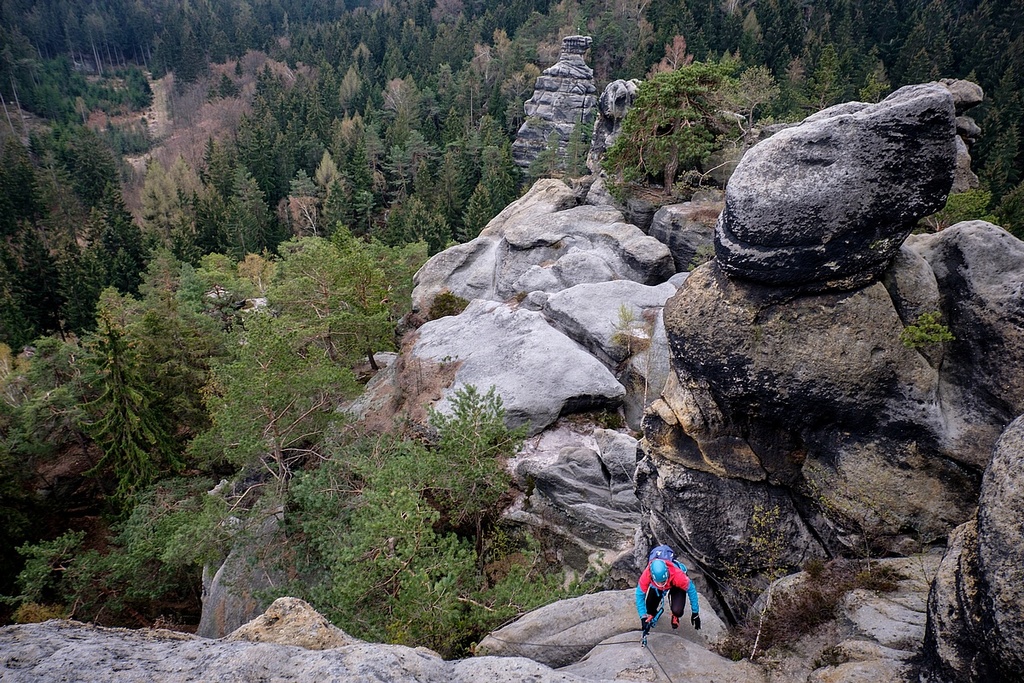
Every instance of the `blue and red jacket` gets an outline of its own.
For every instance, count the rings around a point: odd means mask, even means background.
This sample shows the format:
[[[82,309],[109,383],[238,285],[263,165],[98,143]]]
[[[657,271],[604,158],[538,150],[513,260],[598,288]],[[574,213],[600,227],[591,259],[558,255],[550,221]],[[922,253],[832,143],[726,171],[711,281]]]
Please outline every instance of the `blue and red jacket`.
[[[649,588],[653,586],[659,595],[664,596],[671,588],[675,587],[685,591],[688,595],[693,615],[699,613],[698,594],[694,585],[685,572],[672,562],[666,562],[669,573],[668,584],[663,590],[654,585],[650,573],[650,566],[646,567],[640,576],[635,592],[636,605],[640,618],[644,618],[647,614],[646,601],[646,596]]]

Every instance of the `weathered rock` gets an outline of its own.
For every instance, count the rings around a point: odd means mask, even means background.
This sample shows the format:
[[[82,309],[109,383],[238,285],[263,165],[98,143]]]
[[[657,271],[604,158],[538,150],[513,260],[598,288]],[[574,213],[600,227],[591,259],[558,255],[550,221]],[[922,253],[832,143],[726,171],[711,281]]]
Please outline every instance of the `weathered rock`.
[[[1005,425],[1024,411],[1024,243],[997,226],[981,221],[967,221],[931,235],[915,235],[907,240],[907,248],[923,257],[933,269],[941,299],[939,309],[955,340],[949,343],[942,368],[950,401],[966,407],[954,412],[946,411],[951,431],[955,429],[964,433],[963,441],[975,443],[959,460],[969,462],[980,470],[985,469],[992,447]]]
[[[661,284],[675,272],[668,248],[635,226],[625,223],[620,212],[610,206],[576,205],[576,198],[571,189],[559,180],[544,179],[537,182],[525,196],[505,209],[488,224],[477,239],[435,255],[416,274],[413,295],[413,309],[427,313],[437,293],[446,290],[464,298],[504,301],[536,291],[555,292],[582,283],[627,279],[650,285]]]
[[[36,683],[58,681],[69,683],[178,683],[213,681],[224,683],[332,681],[359,683],[382,683],[396,681],[417,681],[421,683],[477,683],[482,680],[529,680],[538,683],[581,683],[590,679],[556,671],[528,659],[513,657],[484,657],[448,662],[427,649],[364,643],[317,651],[291,645],[214,640],[163,630],[108,629],[75,622],[53,620],[45,623],[0,628],[0,679],[8,683]]]
[[[968,240],[965,228],[926,241],[933,248],[905,249],[884,281],[856,291],[779,299],[777,289],[725,277],[715,261],[694,271],[664,309],[675,374],[645,416],[643,448],[648,457],[638,467],[638,496],[652,514],[644,520],[648,538],[679,533],[678,543],[705,566],[722,571],[724,562],[734,562],[751,532],[749,523],[758,509],[778,508],[787,548],[786,561],[797,567],[808,556],[867,545],[896,552],[942,538],[971,515],[978,485],[970,470],[982,468],[1001,424],[1008,420],[1002,406],[1024,408],[1018,385],[1022,372],[1019,282],[1013,244],[1002,246],[1005,262],[994,256],[1006,233],[994,228],[979,231],[986,239]],[[926,356],[901,344],[900,333],[923,310],[953,310],[976,297],[953,333],[966,340],[954,363],[952,346]],[[956,265],[965,240],[978,263],[992,249],[994,266],[948,299],[951,266],[930,268],[926,257]],[[970,346],[981,329],[986,340],[1000,340],[997,354]],[[1005,369],[1001,386],[994,386],[996,365]]]
[[[588,166],[593,174],[599,173],[601,159],[617,138],[621,128],[621,124],[635,97],[639,82],[635,79],[626,80],[620,79],[608,84],[598,99],[598,114],[593,131],[588,158]]]
[[[668,282],[655,286],[649,286],[628,280],[617,280],[607,282],[577,285],[559,292],[549,297],[544,307],[544,313],[555,327],[585,347],[594,355],[613,368],[625,360],[639,349],[650,345],[655,314],[676,291],[677,287]]]
[[[932,657],[937,680],[956,682],[1017,682],[1024,673],[1024,550],[1021,543],[1024,533],[1021,511],[1024,504],[1024,415],[1014,421],[999,439],[984,477],[977,517],[954,531],[929,597],[928,622],[925,644],[927,653]]]
[[[713,257],[715,225],[723,207],[722,202],[706,201],[693,201],[684,203],[662,206],[654,216],[648,233],[670,248],[677,272],[688,271]]]
[[[505,513],[505,519],[530,526],[550,537],[559,538],[560,563],[583,574],[591,566],[602,564],[612,567],[613,580],[634,581],[636,572],[632,559],[632,542],[641,517],[639,503],[634,493],[633,476],[636,465],[637,440],[629,435],[606,429],[587,429],[562,420],[558,424],[527,440],[520,452],[509,464],[518,488],[528,493]]]
[[[563,38],[561,54],[557,63],[545,70],[536,82],[533,96],[523,104],[527,119],[522,125],[512,146],[513,161],[520,167],[526,168],[549,146],[549,138],[553,133],[557,138],[558,156],[564,160],[571,135],[577,126],[589,124],[594,120],[597,101],[592,69],[582,59],[593,40],[588,36],[570,36]]]
[[[956,154],[953,96],[939,83],[903,87],[878,104],[849,103],[824,110],[752,147],[743,157],[727,187],[725,208],[716,229],[715,248],[723,270],[733,276],[802,291],[857,288],[878,278],[920,218],[942,208],[952,185]]]
[[[579,662],[558,670],[592,679],[659,682],[667,680],[676,683],[708,683],[715,681],[734,683],[765,683],[770,680],[782,680],[775,677],[769,678],[763,669],[747,661],[735,662],[708,650],[703,644],[690,641],[686,636],[680,637],[674,632],[662,632],[665,627],[660,624],[649,637],[647,648],[637,647],[637,637],[626,634],[611,638],[600,643]]]
[[[256,527],[252,533],[236,534],[236,541],[224,562],[213,572],[206,566],[203,571],[202,613],[196,634],[209,638],[223,637],[264,612],[269,601],[259,595],[284,581],[282,570],[278,565],[276,551],[283,539],[282,521],[284,509],[276,508],[261,515],[254,515]]]
[[[621,401],[625,391],[607,368],[573,341],[550,326],[539,313],[515,308],[500,303],[475,300],[459,316],[451,316],[428,322],[418,329],[418,338],[410,352],[412,358],[455,366],[454,383],[445,390],[436,408],[444,413],[448,408],[448,399],[461,387],[472,384],[485,393],[492,385],[503,399],[507,423],[511,426],[528,425],[534,435],[563,414],[591,409],[615,408]]]
[[[982,103],[984,99],[984,91],[979,85],[970,81],[959,79],[942,79],[938,82],[949,91],[953,97],[956,113],[959,114],[966,110],[978,105]]]
[[[638,650],[640,633],[633,588],[624,590],[600,592],[554,603],[534,610],[511,624],[485,637],[477,647],[478,653],[486,655],[523,656],[554,667],[567,666],[574,663],[601,643],[612,638]],[[701,598],[699,603],[702,620],[702,631],[694,631],[687,618],[676,631],[670,628],[668,615],[664,616],[652,633],[677,640],[685,639],[706,649],[708,641],[715,641],[723,634],[724,625],[707,603]]]
[[[227,635],[225,641],[240,641],[272,643],[302,647],[311,650],[324,650],[364,642],[350,636],[332,624],[303,600],[290,597],[282,597],[274,601],[264,613]]]

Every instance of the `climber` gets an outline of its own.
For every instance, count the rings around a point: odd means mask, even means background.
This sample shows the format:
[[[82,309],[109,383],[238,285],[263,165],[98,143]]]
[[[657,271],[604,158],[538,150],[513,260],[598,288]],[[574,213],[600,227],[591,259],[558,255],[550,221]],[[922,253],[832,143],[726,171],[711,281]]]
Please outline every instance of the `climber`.
[[[698,596],[695,586],[684,571],[674,562],[661,559],[653,559],[640,575],[635,592],[637,610],[640,617],[645,642],[647,633],[654,627],[662,611],[661,602],[667,596],[672,615],[671,624],[673,629],[678,628],[680,618],[685,612],[685,595],[689,596],[691,608],[691,622],[695,630],[700,630],[701,624],[699,613]]]

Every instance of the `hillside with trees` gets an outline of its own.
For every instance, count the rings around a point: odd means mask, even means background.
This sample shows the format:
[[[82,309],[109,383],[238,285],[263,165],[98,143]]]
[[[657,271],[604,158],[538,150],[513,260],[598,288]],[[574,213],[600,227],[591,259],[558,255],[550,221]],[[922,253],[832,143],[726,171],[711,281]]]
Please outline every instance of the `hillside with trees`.
[[[384,434],[359,432],[338,412],[376,369],[375,352],[399,349],[407,325],[413,274],[428,256],[471,238],[535,178],[514,165],[510,149],[538,74],[556,60],[562,36],[581,33],[594,37],[588,60],[600,88],[617,77],[648,79],[624,139],[640,141],[644,129],[713,116],[707,93],[731,104],[741,133],[760,123],[793,121],[839,101],[877,101],[901,85],[948,77],[968,78],[984,87],[987,100],[972,113],[982,130],[971,163],[982,181],[963,217],[993,216],[1018,236],[1024,235],[1024,7],[1019,0],[897,3],[892,0],[748,1],[588,0],[301,2],[294,0],[98,0],[93,2],[1,0],[0,16],[0,492],[0,614],[6,622],[59,614],[108,624],[196,626],[202,566],[227,552],[227,520],[274,503],[293,511],[289,551],[299,572],[291,585],[355,635],[428,646],[454,656],[495,625],[546,600],[588,588],[586,580],[565,588],[537,541],[502,527],[500,459],[514,453],[521,434],[503,428],[501,402],[483,392],[464,395],[453,417],[432,415],[429,436],[410,430]],[[658,148],[642,169],[628,148],[613,150],[610,162],[634,170],[623,179],[666,191],[719,143],[725,131],[710,126],[679,149]],[[355,616],[366,571],[388,598],[380,614]],[[686,91],[690,107],[667,113],[666,92]],[[223,498],[205,495],[224,478],[238,482]],[[450,482],[437,480],[443,471],[474,473]],[[390,569],[416,562],[414,570],[397,580]],[[367,563],[387,551],[395,566]]]

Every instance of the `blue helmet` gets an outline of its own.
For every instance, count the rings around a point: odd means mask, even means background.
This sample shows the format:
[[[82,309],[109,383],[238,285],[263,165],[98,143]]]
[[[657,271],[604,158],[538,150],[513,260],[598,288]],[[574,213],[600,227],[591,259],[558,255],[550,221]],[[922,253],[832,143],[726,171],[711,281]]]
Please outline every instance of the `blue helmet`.
[[[665,562],[659,558],[650,563],[650,572],[653,582],[661,587],[667,583],[669,579],[669,571]]]

